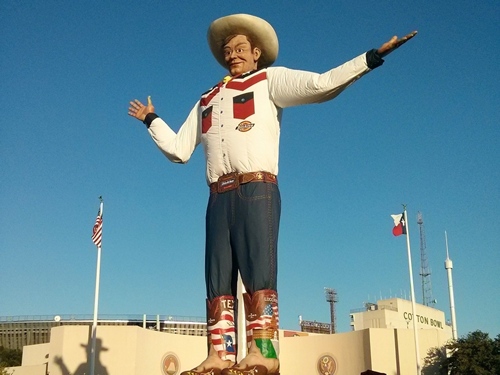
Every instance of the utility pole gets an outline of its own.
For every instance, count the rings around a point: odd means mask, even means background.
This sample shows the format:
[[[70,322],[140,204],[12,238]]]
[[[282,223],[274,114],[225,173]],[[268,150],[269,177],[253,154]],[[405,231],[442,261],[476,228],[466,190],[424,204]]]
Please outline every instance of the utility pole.
[[[335,309],[335,305],[338,301],[337,293],[335,289],[324,287],[325,291],[326,301],[331,304],[330,305],[331,322],[330,327],[330,334],[336,333],[336,322]]]

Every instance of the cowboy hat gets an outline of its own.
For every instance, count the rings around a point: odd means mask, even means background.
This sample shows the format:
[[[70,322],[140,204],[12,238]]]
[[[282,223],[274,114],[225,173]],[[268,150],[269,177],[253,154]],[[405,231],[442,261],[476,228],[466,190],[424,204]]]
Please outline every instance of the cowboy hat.
[[[272,65],[277,58],[279,46],[276,33],[272,26],[266,21],[256,16],[245,14],[235,14],[220,18],[212,22],[207,33],[208,42],[212,53],[216,59],[223,67],[227,68],[224,58],[222,47],[227,37],[233,35],[245,35],[251,38],[253,44],[261,50],[261,56],[259,59],[259,67],[266,67]]]

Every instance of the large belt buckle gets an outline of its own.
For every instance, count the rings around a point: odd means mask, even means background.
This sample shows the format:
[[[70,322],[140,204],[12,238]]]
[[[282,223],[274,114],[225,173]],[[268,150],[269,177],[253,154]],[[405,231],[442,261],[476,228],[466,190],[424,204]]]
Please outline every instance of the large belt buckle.
[[[217,189],[218,193],[222,193],[231,190],[236,189],[239,185],[239,181],[238,174],[235,172],[221,176],[218,180],[217,183]]]

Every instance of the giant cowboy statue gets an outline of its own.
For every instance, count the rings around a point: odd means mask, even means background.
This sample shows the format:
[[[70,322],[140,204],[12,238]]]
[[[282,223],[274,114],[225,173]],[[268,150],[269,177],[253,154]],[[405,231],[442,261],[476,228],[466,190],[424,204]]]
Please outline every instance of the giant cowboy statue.
[[[215,58],[230,73],[197,100],[185,121],[176,133],[156,114],[150,96],[145,106],[138,100],[131,101],[128,114],[144,122],[154,142],[168,159],[177,163],[186,163],[197,146],[202,143],[206,158],[206,177],[210,192],[206,215],[205,275],[206,280],[208,357],[197,367],[180,375],[204,374],[209,375],[279,374],[277,267],[277,248],[281,206],[277,176],[281,113],[284,108],[304,104],[323,102],[334,98],[356,80],[382,64],[384,57],[413,37],[416,31],[400,39],[395,36],[379,48],[368,51],[334,69],[321,74],[271,66],[278,56],[278,38],[272,26],[263,19],[248,14],[236,14],[216,19],[208,28],[208,43]],[[246,320],[247,348],[236,348],[235,302],[238,270],[245,288],[244,305]],[[237,350],[248,350],[241,363],[236,363]]]

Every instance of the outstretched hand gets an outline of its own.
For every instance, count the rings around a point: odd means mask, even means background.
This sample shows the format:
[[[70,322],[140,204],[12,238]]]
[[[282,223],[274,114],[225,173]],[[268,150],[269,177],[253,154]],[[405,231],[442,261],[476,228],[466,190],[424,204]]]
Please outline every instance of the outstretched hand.
[[[417,31],[414,31],[399,39],[398,38],[397,36],[393,36],[390,40],[382,45],[377,51],[380,56],[383,57],[387,55],[395,50],[415,36],[417,33]]]
[[[154,107],[151,100],[151,96],[148,96],[147,101],[147,106],[146,106],[138,100],[136,98],[135,100],[130,102],[130,106],[128,110],[128,115],[129,115],[143,122],[147,114],[155,112],[154,111]]]

